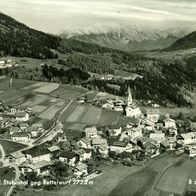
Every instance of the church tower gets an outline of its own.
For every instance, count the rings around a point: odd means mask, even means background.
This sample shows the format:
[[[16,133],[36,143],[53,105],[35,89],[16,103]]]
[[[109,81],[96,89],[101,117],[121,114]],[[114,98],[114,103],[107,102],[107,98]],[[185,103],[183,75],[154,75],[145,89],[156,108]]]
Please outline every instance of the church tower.
[[[130,91],[130,86],[128,86],[128,106],[132,105],[133,102],[132,98],[131,89]]]

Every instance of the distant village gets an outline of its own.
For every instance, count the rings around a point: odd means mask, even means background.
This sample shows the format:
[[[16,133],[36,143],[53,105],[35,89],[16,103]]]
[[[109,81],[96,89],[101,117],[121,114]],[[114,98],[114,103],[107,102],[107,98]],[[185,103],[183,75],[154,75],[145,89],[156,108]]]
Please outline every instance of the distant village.
[[[196,157],[196,122],[192,121],[187,125],[184,119],[173,119],[169,114],[161,116],[158,108],[148,109],[144,114],[137,104],[133,101],[130,88],[128,88],[128,96],[127,103],[119,99],[117,100],[107,99],[107,101],[100,106],[104,109],[125,112],[125,121],[120,124],[115,124],[107,127],[85,126],[82,137],[72,141],[68,141],[65,132],[66,128],[59,120],[49,128],[44,128],[43,124],[39,122],[32,122],[32,111],[30,107],[25,110],[20,110],[14,107],[9,107],[0,102],[0,121],[1,133],[4,129],[4,140],[12,141],[29,145],[24,149],[20,150],[5,156],[3,161],[5,165],[13,164],[17,166],[22,173],[24,178],[33,172],[38,176],[43,176],[57,175],[54,168],[60,167],[64,171],[65,177],[72,177],[86,179],[90,179],[102,174],[96,167],[97,159],[109,164],[113,164],[120,163],[127,166],[137,165],[149,158],[155,157],[166,151],[172,151],[176,153],[184,153],[191,158]],[[55,134],[49,139],[44,142],[39,138],[49,137],[45,135],[52,129]],[[85,104],[85,99],[82,98],[78,100],[81,104]],[[186,131],[184,128],[186,125]]]

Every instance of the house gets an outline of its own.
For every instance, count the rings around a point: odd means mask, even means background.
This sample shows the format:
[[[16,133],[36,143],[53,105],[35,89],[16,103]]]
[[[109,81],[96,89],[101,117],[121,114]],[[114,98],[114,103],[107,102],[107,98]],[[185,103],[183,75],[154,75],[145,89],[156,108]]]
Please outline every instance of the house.
[[[51,146],[53,147],[49,147],[48,149],[50,153],[51,157],[55,157],[55,155],[57,155],[60,150],[61,149],[57,146]]]
[[[113,107],[114,111],[117,111],[122,112],[124,110],[122,106],[119,106],[117,105]]]
[[[39,132],[43,132],[44,130],[43,124],[41,123],[35,123],[32,125],[33,129],[37,129]]]
[[[134,141],[135,140],[136,140],[141,137],[143,137],[142,129],[139,127],[134,127],[132,128],[126,128],[124,132],[122,134],[120,139],[121,141],[125,138],[129,138]]]
[[[166,129],[171,128],[176,128],[176,124],[175,120],[174,120],[170,118],[166,118],[164,121],[164,125]]]
[[[63,133],[64,131],[64,125],[60,122],[58,122],[55,128],[58,133]]]
[[[192,131],[196,131],[196,122],[192,122],[190,126],[190,127]]]
[[[86,127],[84,132],[85,132],[86,137],[89,138],[96,138],[97,136],[97,128],[94,126],[90,126],[92,127]]]
[[[23,122],[19,124],[19,129],[20,127],[21,131],[27,131],[28,125],[28,123],[25,123]]]
[[[106,144],[105,144],[98,146],[98,148],[97,149],[100,154],[104,157],[106,157],[108,154],[109,150],[109,146]]]
[[[196,145],[188,145],[190,146],[185,146],[185,150],[184,148],[185,153],[186,153],[190,156],[188,157],[194,158],[192,157],[196,157]]]
[[[98,148],[97,147],[102,145],[107,144],[107,140],[102,138],[94,138],[92,141],[92,145],[94,148]]]
[[[11,140],[19,142],[25,142],[26,143],[30,141],[29,134],[26,132],[14,132],[11,136]]]
[[[122,127],[119,125],[115,125],[111,126],[108,130],[109,137],[110,136],[114,136],[115,137],[121,134],[122,131]]]
[[[20,130],[19,127],[10,127],[9,132],[11,136],[13,133],[21,132],[21,128]]]
[[[74,174],[77,175],[79,177],[84,176],[82,175],[87,175],[88,173],[87,168],[89,167],[84,163],[80,163],[75,167]]]
[[[17,112],[15,115],[17,121],[21,121],[25,122],[29,120],[29,114],[26,112]]]
[[[29,149],[22,153],[26,154],[27,159],[31,162],[33,163],[42,162],[40,161],[45,161],[50,162],[51,160],[51,155],[49,150],[42,147],[37,146],[35,147],[34,147],[30,149]]]
[[[157,123],[156,124],[156,128],[159,130],[163,129],[164,125],[163,123],[159,122]]]
[[[173,150],[174,148],[174,146],[175,142],[169,139],[167,139],[163,140],[160,144],[160,148],[167,150]]]
[[[49,173],[49,166],[51,165],[50,162],[44,161],[45,160],[31,164],[27,164],[20,167],[22,174],[25,174],[30,172],[34,172],[38,175],[48,175]]]
[[[104,103],[102,106],[103,109],[109,109],[109,110],[113,109],[114,106],[112,102],[112,104],[110,103]]]
[[[87,159],[91,159],[92,154],[90,149],[81,149],[73,151],[79,156],[79,161],[82,161],[80,162],[87,160]]]
[[[128,152],[132,152],[133,151],[133,147],[130,143],[121,141],[116,141],[118,142],[114,142],[110,147],[110,151],[115,151],[117,153],[121,153],[125,151]]]
[[[18,151],[19,152],[15,152],[10,154],[6,156],[6,158],[9,162],[14,163],[18,165],[19,165],[26,161],[26,157],[25,156],[22,152]]]
[[[39,129],[34,128],[36,127],[30,126],[32,127],[28,127],[27,131],[30,135],[32,138],[36,138],[39,134],[40,133]]]
[[[147,109],[146,113],[147,119],[148,119],[154,122],[158,122],[160,116],[159,111],[159,109]]]
[[[159,143],[161,143],[165,138],[165,133],[150,133],[150,134],[149,138]]]
[[[177,142],[184,145],[191,144],[192,144],[196,143],[196,132],[190,132],[188,133],[184,133],[177,136]]]
[[[59,155],[59,160],[66,163],[67,164],[71,166],[75,166],[76,164],[79,160],[79,159],[78,155],[74,152],[61,152]]]
[[[81,148],[90,149],[92,148],[91,143],[92,140],[89,138],[82,138],[78,143]]]
[[[147,117],[145,118],[141,121],[141,124],[145,125],[145,127],[151,127],[153,128],[150,128],[154,130],[155,124],[155,122],[150,119],[148,119]]]

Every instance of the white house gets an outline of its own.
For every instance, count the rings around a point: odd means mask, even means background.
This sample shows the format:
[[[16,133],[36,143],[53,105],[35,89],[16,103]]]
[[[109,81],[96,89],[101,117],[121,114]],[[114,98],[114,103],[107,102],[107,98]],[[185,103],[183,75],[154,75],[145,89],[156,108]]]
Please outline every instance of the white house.
[[[115,142],[110,146],[110,151],[115,151],[117,153],[121,153],[125,151],[128,152],[132,152],[133,151],[133,147],[130,143],[119,141]]]
[[[90,149],[81,149],[73,151],[79,156],[79,161],[81,161],[81,162],[91,158],[92,154]]]
[[[107,144],[107,140],[102,138],[101,138],[97,137],[99,138],[95,138],[92,140],[92,144],[93,148],[97,148],[97,147],[102,145]]]
[[[87,175],[88,174],[87,170],[88,166],[84,163],[80,163],[75,167],[74,174],[76,175],[80,177],[80,176]]]
[[[146,112],[147,118],[152,121],[154,122],[158,122],[160,116],[159,109],[148,109]]]
[[[31,172],[35,172],[38,175],[47,175],[49,174],[49,170],[50,162],[45,161],[41,161],[33,164],[27,164],[20,167],[23,175],[24,174]]]
[[[114,105],[109,103],[104,103],[102,106],[103,109],[109,109],[109,110],[113,109]]]
[[[28,133],[26,132],[14,132],[11,136],[11,138],[13,141],[22,142],[26,143],[30,141],[30,138]]]
[[[196,145],[190,145],[185,147],[185,151],[189,156],[190,157],[196,157]]]
[[[184,133],[177,136],[177,142],[185,145],[188,144],[192,144],[196,143],[196,132],[190,132],[188,133]]]
[[[88,138],[83,138],[79,141],[78,142],[78,143],[81,148],[90,149],[92,148],[91,143],[92,140]]]
[[[122,127],[119,125],[114,125],[108,129],[108,132],[110,136],[116,136],[120,135],[122,131]]]
[[[165,128],[176,128],[176,124],[175,120],[170,118],[166,118],[164,121]]]
[[[109,150],[109,146],[107,144],[103,144],[103,145],[98,146],[98,148],[97,148],[99,153],[104,157],[108,155]]]
[[[78,155],[74,152],[61,152],[59,156],[59,160],[66,163],[67,164],[71,166],[75,166],[76,164],[79,160],[79,159]]]
[[[135,140],[138,138],[143,137],[142,129],[138,127],[134,127],[132,128],[127,128],[122,134],[120,139],[121,141],[125,138],[129,138],[134,141]]]
[[[85,132],[86,137],[89,138],[96,138],[97,136],[97,128],[94,126],[90,126],[92,127],[86,127],[84,132]]]
[[[29,114],[26,112],[17,112],[15,115],[17,121],[21,121],[25,122],[29,120]]]

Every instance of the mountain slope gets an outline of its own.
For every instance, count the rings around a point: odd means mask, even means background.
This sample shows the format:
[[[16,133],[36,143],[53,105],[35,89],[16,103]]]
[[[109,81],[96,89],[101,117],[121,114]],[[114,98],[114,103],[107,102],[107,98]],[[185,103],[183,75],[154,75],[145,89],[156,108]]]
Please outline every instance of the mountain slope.
[[[178,40],[173,44],[169,47],[165,49],[168,50],[174,50],[189,49],[196,48],[196,31],[193,32],[189,34],[190,35],[185,36],[182,38]]]
[[[86,42],[90,43],[94,43],[107,47],[119,49],[127,51],[137,51],[146,50],[161,49],[165,48],[169,46],[177,40],[187,34],[191,31],[186,29],[180,28],[173,28],[165,30],[154,29],[149,27],[144,27],[135,25],[131,25],[129,26],[115,27],[104,31],[100,30],[98,30],[83,32],[70,33],[68,32],[61,35],[64,37],[69,38]]]
[[[56,49],[59,43],[60,38],[32,29],[23,24],[8,16],[2,13],[0,13],[0,54],[1,56],[8,55],[24,57],[23,56],[29,57],[40,58],[54,58],[54,56],[50,49]]]

